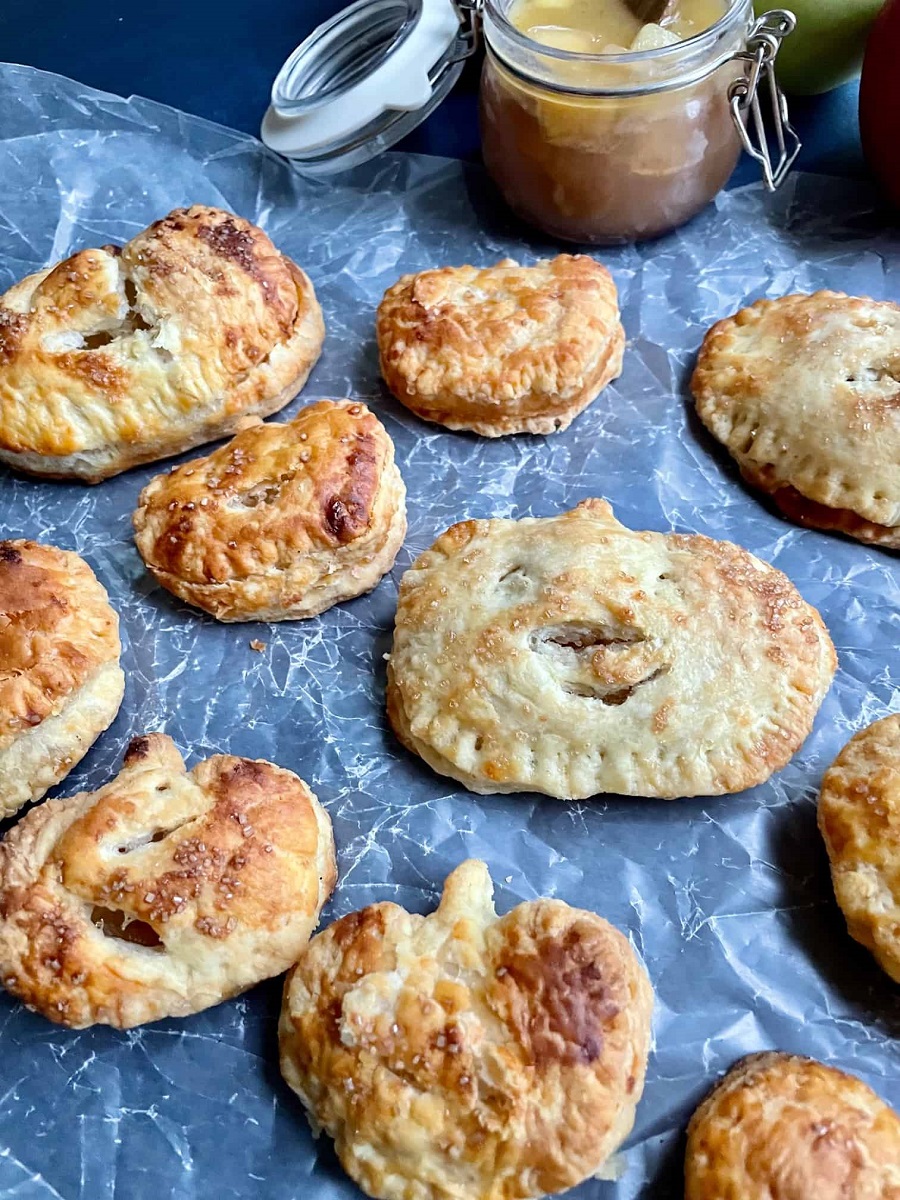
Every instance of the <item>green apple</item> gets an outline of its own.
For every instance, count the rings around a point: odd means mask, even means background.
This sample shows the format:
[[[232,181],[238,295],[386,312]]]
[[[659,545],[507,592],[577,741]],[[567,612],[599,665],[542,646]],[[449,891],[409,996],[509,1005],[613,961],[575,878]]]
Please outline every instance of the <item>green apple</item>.
[[[775,0],[770,4],[755,0],[755,9],[758,15],[773,7],[784,7],[793,12],[797,19],[797,28],[783,43],[778,56],[776,73],[783,90],[791,94],[810,95],[828,91],[858,74],[860,70],[868,31],[883,5],[885,0],[785,0],[782,5]]]

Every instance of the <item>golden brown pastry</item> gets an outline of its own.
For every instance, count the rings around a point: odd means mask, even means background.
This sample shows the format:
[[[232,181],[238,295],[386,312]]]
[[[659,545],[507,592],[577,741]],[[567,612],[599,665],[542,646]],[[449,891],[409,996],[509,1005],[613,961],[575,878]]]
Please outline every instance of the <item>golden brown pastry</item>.
[[[900,547],[900,305],[825,291],[759,302],[714,326],[706,335],[691,385],[699,415],[710,430],[732,453],[749,483],[766,492],[792,520],[894,548]]]
[[[508,258],[489,268],[462,267],[437,269],[404,276],[385,293],[377,312],[377,336],[383,377],[398,400],[419,416],[452,429],[466,429],[490,437],[521,432],[545,434],[564,429],[621,372],[625,337],[620,321],[616,287],[607,269],[586,255],[563,255],[523,268]]]
[[[302,410],[289,424],[259,424],[238,434],[230,443],[207,456],[155,477],[140,495],[134,518],[137,547],[155,579],[176,595],[223,621],[293,619],[315,615],[341,601],[371,590],[392,565],[406,533],[405,488],[394,459],[394,446],[384,427],[364,405],[347,401],[322,401]]]
[[[124,245],[83,250],[54,266],[29,276],[0,297],[0,461],[38,475],[98,481],[140,463],[162,458],[234,432],[249,415],[265,416],[283,407],[302,387],[321,350],[325,327],[309,277],[278,251],[263,231],[241,218],[217,209],[197,205],[175,210]]]
[[[600,917],[549,898],[528,902],[497,918],[486,864],[470,859],[448,876],[439,909],[428,917],[413,915],[393,903],[379,903],[342,918],[312,940],[287,980],[279,1032],[283,1076],[305,1104],[313,1128],[330,1134],[344,1169],[371,1197],[392,1200],[523,1200],[571,1187],[599,1171],[630,1131],[642,1091],[649,1047],[653,990],[628,940]]]
[[[132,740],[119,775],[97,791],[49,801],[29,812],[7,835],[0,846],[0,978],[8,990],[49,1019],[77,1029],[99,1023],[125,1028],[167,1017],[196,1013],[287,969],[306,943],[337,878],[330,820],[303,780],[271,763],[221,755],[208,758],[188,773],[171,739],[159,733]]]
[[[845,746],[823,778],[818,807],[818,822],[828,851],[835,894],[846,919],[850,935],[869,949],[886,972],[900,983],[900,715],[893,714],[858,732]]]
[[[772,1052],[753,1054],[739,1061],[702,1102],[691,1120],[688,1132],[685,1200],[900,1200],[900,1117],[867,1086],[849,1074],[804,1057]]]
[[[549,519],[467,521],[450,528],[402,577],[388,676],[388,714],[399,739],[434,768],[478,792],[535,791],[562,798],[585,798],[602,792],[651,797],[713,795],[751,788],[785,765],[807,736],[836,668],[834,649],[820,617],[781,573],[733,544],[695,536],[632,531],[618,522],[604,500],[585,500],[571,511]]]
[[[9,816],[29,801],[38,800],[73,769],[116,716],[124,693],[124,676],[119,664],[120,648],[118,617],[108,602],[107,593],[85,561],[75,553],[25,540],[0,541],[0,817]]]

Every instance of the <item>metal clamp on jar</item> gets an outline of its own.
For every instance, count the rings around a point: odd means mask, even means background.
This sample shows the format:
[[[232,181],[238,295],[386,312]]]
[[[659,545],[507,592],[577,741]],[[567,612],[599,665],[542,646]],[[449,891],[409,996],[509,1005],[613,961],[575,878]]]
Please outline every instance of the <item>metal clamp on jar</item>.
[[[586,53],[549,46],[521,31],[509,17],[517,0],[359,0],[311,34],[293,53],[276,78],[261,134],[268,146],[291,159],[302,173],[318,175],[346,169],[376,156],[420,123],[446,96],[468,58],[483,40],[485,52],[481,89],[481,125],[484,162],[510,206],[526,220],[555,237],[582,243],[617,243],[659,235],[689,220],[725,186],[743,148],[760,163],[766,187],[775,188],[784,179],[800,147],[772,70],[779,45],[795,26],[792,14],[777,9],[754,21],[751,0],[730,0],[722,18],[697,35],[656,48],[618,53]]]

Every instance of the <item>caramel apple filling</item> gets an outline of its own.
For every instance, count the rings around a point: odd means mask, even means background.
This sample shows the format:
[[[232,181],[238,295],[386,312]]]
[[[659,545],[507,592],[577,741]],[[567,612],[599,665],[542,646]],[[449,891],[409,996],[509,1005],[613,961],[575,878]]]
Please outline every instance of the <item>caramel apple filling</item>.
[[[745,45],[750,3],[738,0],[729,8],[725,0],[681,0],[666,4],[659,23],[643,23],[623,0],[513,0],[502,14],[510,29],[494,40],[488,24],[488,48],[482,86],[482,124],[484,161],[508,203],[525,219],[555,237],[583,243],[617,243],[659,235],[689,220],[723,188],[738,160],[740,145],[729,108],[728,87],[744,70],[730,58]]]
[[[631,5],[622,0],[515,0],[509,14],[512,24],[531,39],[544,45],[577,53],[622,53],[647,49],[655,49],[693,37],[714,25],[726,12],[726,0],[682,0],[658,6],[664,11],[659,21],[645,23],[635,14],[643,6],[636,4]]]

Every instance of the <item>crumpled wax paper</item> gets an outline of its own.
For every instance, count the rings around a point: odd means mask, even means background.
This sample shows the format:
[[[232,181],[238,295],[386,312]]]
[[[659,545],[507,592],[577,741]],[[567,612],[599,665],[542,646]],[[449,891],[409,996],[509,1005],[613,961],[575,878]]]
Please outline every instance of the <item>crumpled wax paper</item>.
[[[120,716],[59,791],[95,788],[116,772],[129,736],[164,729],[193,762],[216,752],[268,758],[301,774],[323,800],[334,822],[341,876],[324,921],[383,898],[429,912],[449,870],[467,856],[484,857],[493,871],[499,909],[546,894],[599,912],[628,933],[647,964],[657,996],[648,1084],[615,1182],[588,1181],[572,1194],[583,1200],[679,1196],[684,1127],[697,1100],[738,1055],[767,1047],[807,1053],[857,1073],[900,1107],[900,1009],[896,989],[844,930],[814,819],[820,774],[853,731],[900,705],[900,560],[880,550],[789,525],[743,486],[727,454],[702,429],[688,404],[686,380],[705,328],[753,299],[825,286],[880,297],[900,298],[900,251],[864,184],[796,175],[774,200],[756,186],[724,194],[690,226],[654,244],[602,252],[618,283],[628,344],[623,375],[562,435],[489,441],[423,424],[397,404],[379,381],[372,317],[382,291],[404,271],[512,257],[528,262],[561,248],[539,241],[505,213],[480,171],[439,159],[391,154],[339,181],[308,183],[254,140],[145,100],[123,100],[30,68],[0,67],[0,292],[27,273],[80,247],[125,240],[174,206],[198,202],[225,206],[259,223],[313,278],[328,325],[324,354],[301,397],[284,414],[320,397],[353,397],[369,403],[391,432],[409,492],[410,533],[394,569],[373,594],[297,624],[220,625],[154,586],[132,544],[130,518],[139,491],[160,466],[151,464],[95,487],[39,481],[0,471],[0,529],[76,549],[92,564],[122,617],[127,688]],[[736,541],[783,570],[824,615],[840,655],[840,670],[810,738],[791,764],[770,782],[738,797],[672,802],[604,798],[573,804],[529,795],[479,798],[432,772],[395,742],[385,722],[383,692],[398,580],[413,558],[450,524],[465,517],[548,515],[590,496],[606,496],[629,527],[697,532]],[[204,1013],[123,1033],[103,1028],[68,1033],[0,996],[0,1194],[22,1200],[169,1197],[348,1199],[359,1194],[339,1168],[327,1138],[314,1143],[299,1103],[279,1078],[276,1043],[280,980]]]

